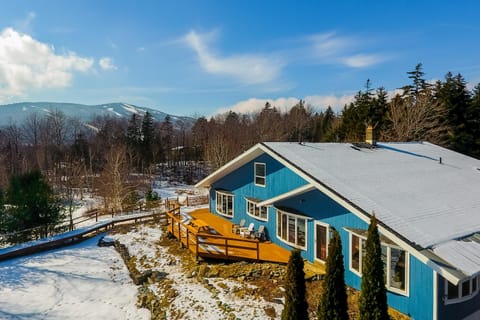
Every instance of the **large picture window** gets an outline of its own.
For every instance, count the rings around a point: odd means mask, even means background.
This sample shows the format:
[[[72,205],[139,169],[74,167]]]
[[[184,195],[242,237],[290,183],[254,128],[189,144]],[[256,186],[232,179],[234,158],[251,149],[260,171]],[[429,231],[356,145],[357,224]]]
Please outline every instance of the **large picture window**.
[[[264,206],[260,206],[260,207],[255,204],[258,203],[250,199],[246,199],[247,214],[257,219],[265,221],[268,221],[268,207]]]
[[[265,163],[259,163],[255,162],[254,165],[254,181],[255,185],[265,187],[266,185],[266,167]]]
[[[277,210],[277,237],[281,240],[294,247],[301,249],[306,249],[307,245],[306,240],[307,218],[302,216],[289,213],[281,210]]]
[[[445,304],[450,304],[462,302],[470,299],[475,296],[478,292],[479,282],[479,276],[475,276],[462,281],[458,285],[454,285],[446,280],[445,283],[445,298],[444,300]]]
[[[230,193],[220,191],[216,191],[216,210],[219,214],[230,217],[233,217],[234,211],[234,195]]]
[[[381,243],[382,260],[384,264],[384,278],[387,289],[390,291],[402,294],[408,294],[408,273],[409,269],[408,265],[409,261],[409,256],[407,252],[388,241],[388,243],[384,242]],[[365,237],[354,233],[350,233],[350,270],[361,276],[366,253],[365,245],[366,241]]]

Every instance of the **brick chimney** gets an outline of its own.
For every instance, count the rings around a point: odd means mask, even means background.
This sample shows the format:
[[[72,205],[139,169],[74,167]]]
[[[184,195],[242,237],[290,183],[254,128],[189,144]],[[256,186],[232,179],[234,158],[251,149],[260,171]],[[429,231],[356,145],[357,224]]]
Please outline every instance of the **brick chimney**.
[[[366,129],[366,135],[365,142],[373,146],[377,145],[376,144],[376,139],[374,129],[372,125],[368,125]]]

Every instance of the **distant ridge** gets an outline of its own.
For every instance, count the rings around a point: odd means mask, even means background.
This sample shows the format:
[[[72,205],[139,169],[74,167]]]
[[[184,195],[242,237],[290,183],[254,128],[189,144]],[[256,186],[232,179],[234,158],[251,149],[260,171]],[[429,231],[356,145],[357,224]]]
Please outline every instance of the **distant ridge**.
[[[190,128],[193,124],[195,120],[191,117],[179,116],[168,114],[161,111],[145,107],[141,107],[126,103],[109,103],[97,105],[88,105],[69,103],[39,102],[23,102],[11,104],[0,105],[0,127],[13,123],[20,124],[31,114],[36,112],[41,116],[46,115],[52,111],[59,110],[69,117],[78,119],[84,123],[88,123],[96,116],[109,116],[117,118],[131,119],[132,114],[137,114],[142,116],[148,111],[156,121],[163,121],[166,116],[170,116],[172,124],[179,126],[183,123],[186,127]]]

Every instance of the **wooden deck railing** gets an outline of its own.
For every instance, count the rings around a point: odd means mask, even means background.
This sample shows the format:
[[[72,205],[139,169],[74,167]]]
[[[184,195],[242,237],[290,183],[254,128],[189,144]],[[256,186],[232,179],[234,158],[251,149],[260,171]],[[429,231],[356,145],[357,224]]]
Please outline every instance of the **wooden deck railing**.
[[[166,220],[165,211],[161,211],[155,212],[144,215],[127,215],[113,219],[98,223],[92,226],[79,229],[77,231],[67,232],[64,236],[60,235],[50,240],[49,239],[45,239],[36,243],[15,249],[9,250],[5,248],[7,250],[0,250],[0,261],[44,251],[80,242],[100,233],[108,230],[119,224],[123,224],[132,222],[136,223],[141,221],[158,219],[161,220]]]
[[[231,237],[213,234],[198,230],[195,226],[195,220],[186,221],[186,218],[180,215],[180,206],[167,211],[168,231],[178,239],[182,247],[186,247],[194,253],[197,259],[202,257],[231,260],[260,260],[260,246],[258,240],[245,239],[236,237]]]

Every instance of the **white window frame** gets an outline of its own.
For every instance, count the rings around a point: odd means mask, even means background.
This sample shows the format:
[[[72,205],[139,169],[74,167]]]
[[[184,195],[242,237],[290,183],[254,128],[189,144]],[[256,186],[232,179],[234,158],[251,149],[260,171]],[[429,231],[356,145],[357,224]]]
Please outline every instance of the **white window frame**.
[[[254,182],[255,186],[266,187],[266,164],[261,162],[254,162]],[[262,176],[258,174],[257,173],[257,165],[263,165],[264,169],[264,175]],[[257,177],[263,179],[264,183],[263,184],[257,183]]]
[[[308,244],[308,222],[309,218],[305,216],[294,214],[283,210],[277,209],[276,230],[276,235],[279,240],[283,242],[292,247],[297,248],[301,250],[307,250]],[[288,218],[291,217],[295,218],[295,241],[294,243],[282,238],[282,235],[278,233],[279,229],[279,216],[282,221],[281,216],[284,215],[287,217],[287,239],[288,237]],[[298,240],[298,219],[302,219],[305,220],[305,237],[304,242],[306,243],[302,246],[297,244]],[[280,230],[284,230],[281,227]]]
[[[387,249],[387,265],[385,266],[386,270],[386,279],[385,284],[388,291],[409,297],[410,271],[409,265],[410,263],[410,255],[408,251],[398,246],[389,243],[381,242],[381,246],[386,247]],[[366,237],[355,233],[349,230],[349,270],[355,274],[360,277],[362,276],[363,259],[362,250],[362,242],[366,242]],[[391,261],[391,248],[399,249],[405,252],[405,288],[404,290],[391,286],[390,282],[391,280],[391,269],[390,265]],[[359,245],[360,250],[359,253],[359,271],[355,270],[352,266],[352,236],[358,237],[360,242]]]
[[[234,216],[234,195],[230,193],[220,191],[216,190],[216,199],[215,206],[216,212],[220,215],[231,218],[235,217]],[[231,210],[231,214],[232,215],[228,214],[228,207],[227,209],[227,213],[223,212],[223,201],[226,201],[227,196],[232,198],[231,202],[232,206]],[[219,205],[220,202],[220,207]]]
[[[448,287],[449,281],[445,279],[444,294],[444,304],[446,305],[460,303],[471,299],[477,295],[479,291],[480,280],[480,276],[476,275],[460,282],[457,286],[458,288],[458,298],[449,299],[448,296]],[[462,291],[463,284],[468,281],[470,284],[470,291],[468,295],[462,296]],[[472,285],[473,281],[476,281],[476,290],[472,292]]]
[[[258,220],[264,221],[268,221],[268,207],[266,206],[257,206],[257,203],[247,198],[246,199],[246,214]],[[261,215],[261,211],[265,209],[266,216],[264,219]],[[253,205],[253,211],[252,213],[250,209]]]
[[[328,249],[330,241],[330,225],[326,223],[319,221],[315,221],[314,224],[314,241],[315,245],[314,254],[314,259],[319,262],[324,263],[326,263],[326,260],[322,260],[316,256],[317,244],[317,232],[316,228],[318,224],[319,225],[325,227],[326,227],[326,258],[328,258]]]

